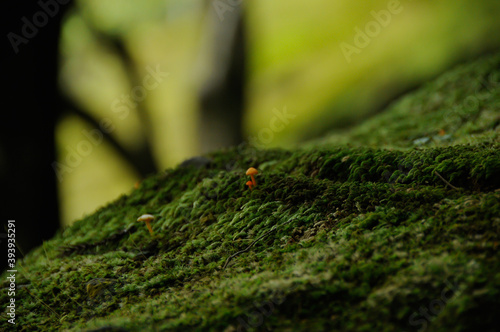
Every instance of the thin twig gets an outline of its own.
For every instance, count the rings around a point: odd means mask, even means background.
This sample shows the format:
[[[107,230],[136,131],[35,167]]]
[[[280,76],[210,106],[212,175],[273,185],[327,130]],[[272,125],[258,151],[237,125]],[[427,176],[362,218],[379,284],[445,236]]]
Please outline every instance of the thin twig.
[[[434,173],[446,184],[452,188],[456,190],[460,190],[460,189],[454,186],[442,177],[438,172],[434,170]]]
[[[142,256],[144,256],[145,259],[147,259],[147,255],[146,257],[143,252],[137,245],[131,237],[131,235],[129,235],[129,240],[131,240],[133,244],[137,249]]]
[[[265,233],[261,236],[255,240],[246,248],[240,251],[239,251],[232,255],[228,257],[222,269],[224,270],[227,266],[231,260],[233,258],[243,253],[248,251],[250,249],[260,240],[271,233],[276,230],[278,225],[274,225],[272,229]],[[290,219],[290,220],[286,222],[279,226],[283,226],[296,219]]]
[[[52,263],[48,256],[45,244],[46,244],[46,241],[43,241],[42,246],[44,250],[45,255],[50,267],[52,267]]]
[[[29,294],[37,300],[43,305],[47,308],[59,318],[61,317],[51,308],[51,307],[46,304],[39,298],[35,295],[31,293],[27,287],[25,288],[28,293]]]

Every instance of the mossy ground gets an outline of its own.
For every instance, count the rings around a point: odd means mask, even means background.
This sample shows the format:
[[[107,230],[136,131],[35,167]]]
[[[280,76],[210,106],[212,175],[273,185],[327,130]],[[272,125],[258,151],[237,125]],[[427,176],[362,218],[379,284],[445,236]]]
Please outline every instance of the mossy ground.
[[[333,135],[295,150],[258,150],[246,145],[209,155],[211,162],[198,167],[190,166],[177,167],[148,178],[135,190],[66,229],[26,257],[18,266],[16,305],[17,330],[94,330],[98,331],[193,330],[234,331],[252,330],[311,331],[444,331],[493,330],[500,308],[500,144],[498,139],[500,118],[500,56],[496,55],[459,67],[394,104],[383,113],[346,133]],[[251,191],[246,188],[245,170],[251,166],[259,168],[258,187]],[[143,213],[155,214],[155,236],[151,237],[146,227],[134,221]],[[9,299],[6,292],[2,292],[0,302],[4,309]],[[3,318],[0,329],[12,328]],[[2,288],[7,286],[4,274]]]

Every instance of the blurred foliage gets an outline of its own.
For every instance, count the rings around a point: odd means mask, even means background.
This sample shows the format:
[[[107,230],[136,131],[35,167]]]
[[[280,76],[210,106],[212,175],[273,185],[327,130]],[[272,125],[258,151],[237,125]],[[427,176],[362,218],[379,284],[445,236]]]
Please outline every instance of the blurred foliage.
[[[375,20],[372,11],[386,10],[390,1],[351,2],[318,0],[306,2],[294,0],[285,2],[256,0],[246,3],[249,39],[248,104],[244,129],[249,136],[258,134],[260,129],[269,127],[274,108],[281,109],[286,106],[290,113],[297,116],[282,131],[276,132],[270,146],[286,146],[329,130],[358,122],[375,112],[396,95],[438,74],[455,63],[498,47],[500,43],[495,34],[500,29],[500,3],[496,1],[400,1],[401,13],[391,16],[390,22],[348,63],[339,45],[344,42],[353,45],[357,27],[363,31],[367,23]],[[108,118],[115,127],[112,135],[126,146],[133,148],[143,139],[137,113],[133,109],[125,118],[112,110],[113,103],[132,91],[123,62],[109,44],[97,37],[95,32],[123,40],[139,78],[148,74],[147,68],[159,67],[170,74],[157,88],[149,91],[143,103],[152,121],[153,152],[160,168],[169,167],[198,152],[196,121],[198,84],[206,73],[204,52],[205,10],[215,11],[212,1],[149,0],[145,1],[121,0],[81,0],[65,21],[61,43],[61,88],[96,119]],[[68,223],[132,187],[138,178],[106,144],[99,144],[71,174],[66,174],[61,189],[64,222]],[[78,118],[70,118],[61,122],[57,134],[61,158],[85,137],[81,131],[87,127]],[[222,15],[232,15],[229,10]]]

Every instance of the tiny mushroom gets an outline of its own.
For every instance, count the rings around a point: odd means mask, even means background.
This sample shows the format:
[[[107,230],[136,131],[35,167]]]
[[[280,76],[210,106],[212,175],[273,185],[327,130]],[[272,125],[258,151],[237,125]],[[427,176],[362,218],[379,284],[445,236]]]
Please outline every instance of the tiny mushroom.
[[[252,181],[247,181],[246,184],[249,188],[251,191],[252,189],[253,184]]]
[[[257,169],[251,167],[246,171],[246,175],[250,175],[252,182],[254,188],[257,184],[254,177],[258,173]]]
[[[153,235],[153,231],[150,222],[155,218],[153,215],[149,214],[145,214],[141,216],[136,220],[139,222],[145,222],[148,229],[151,235]]]

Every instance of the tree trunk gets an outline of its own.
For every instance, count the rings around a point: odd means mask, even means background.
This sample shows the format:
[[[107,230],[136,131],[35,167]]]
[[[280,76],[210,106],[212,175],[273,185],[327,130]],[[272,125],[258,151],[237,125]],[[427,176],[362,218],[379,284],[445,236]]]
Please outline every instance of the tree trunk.
[[[57,179],[52,164],[56,159],[54,133],[56,121],[60,113],[60,102],[57,85],[58,51],[61,17],[72,1],[65,1],[25,2],[8,1],[2,11],[4,15],[4,54],[7,58],[4,64],[3,110],[0,134],[0,190],[2,190],[2,222],[6,226],[7,220],[15,220],[15,229],[17,248],[17,259],[47,239],[51,238],[59,226],[59,215],[57,185]],[[3,253],[7,253],[5,236],[6,230],[5,226],[0,231],[5,233],[0,239]],[[7,260],[2,258],[3,269]]]
[[[244,92],[245,88],[246,39],[244,25],[244,17],[241,5],[235,5],[222,13],[215,8],[210,0],[207,14],[208,18],[205,28],[207,32],[205,39],[209,39],[209,49],[208,53],[210,73],[202,85],[199,92],[200,104],[199,130],[200,134],[200,144],[202,152],[206,152],[225,147],[239,144],[242,140],[242,117],[245,104]]]

